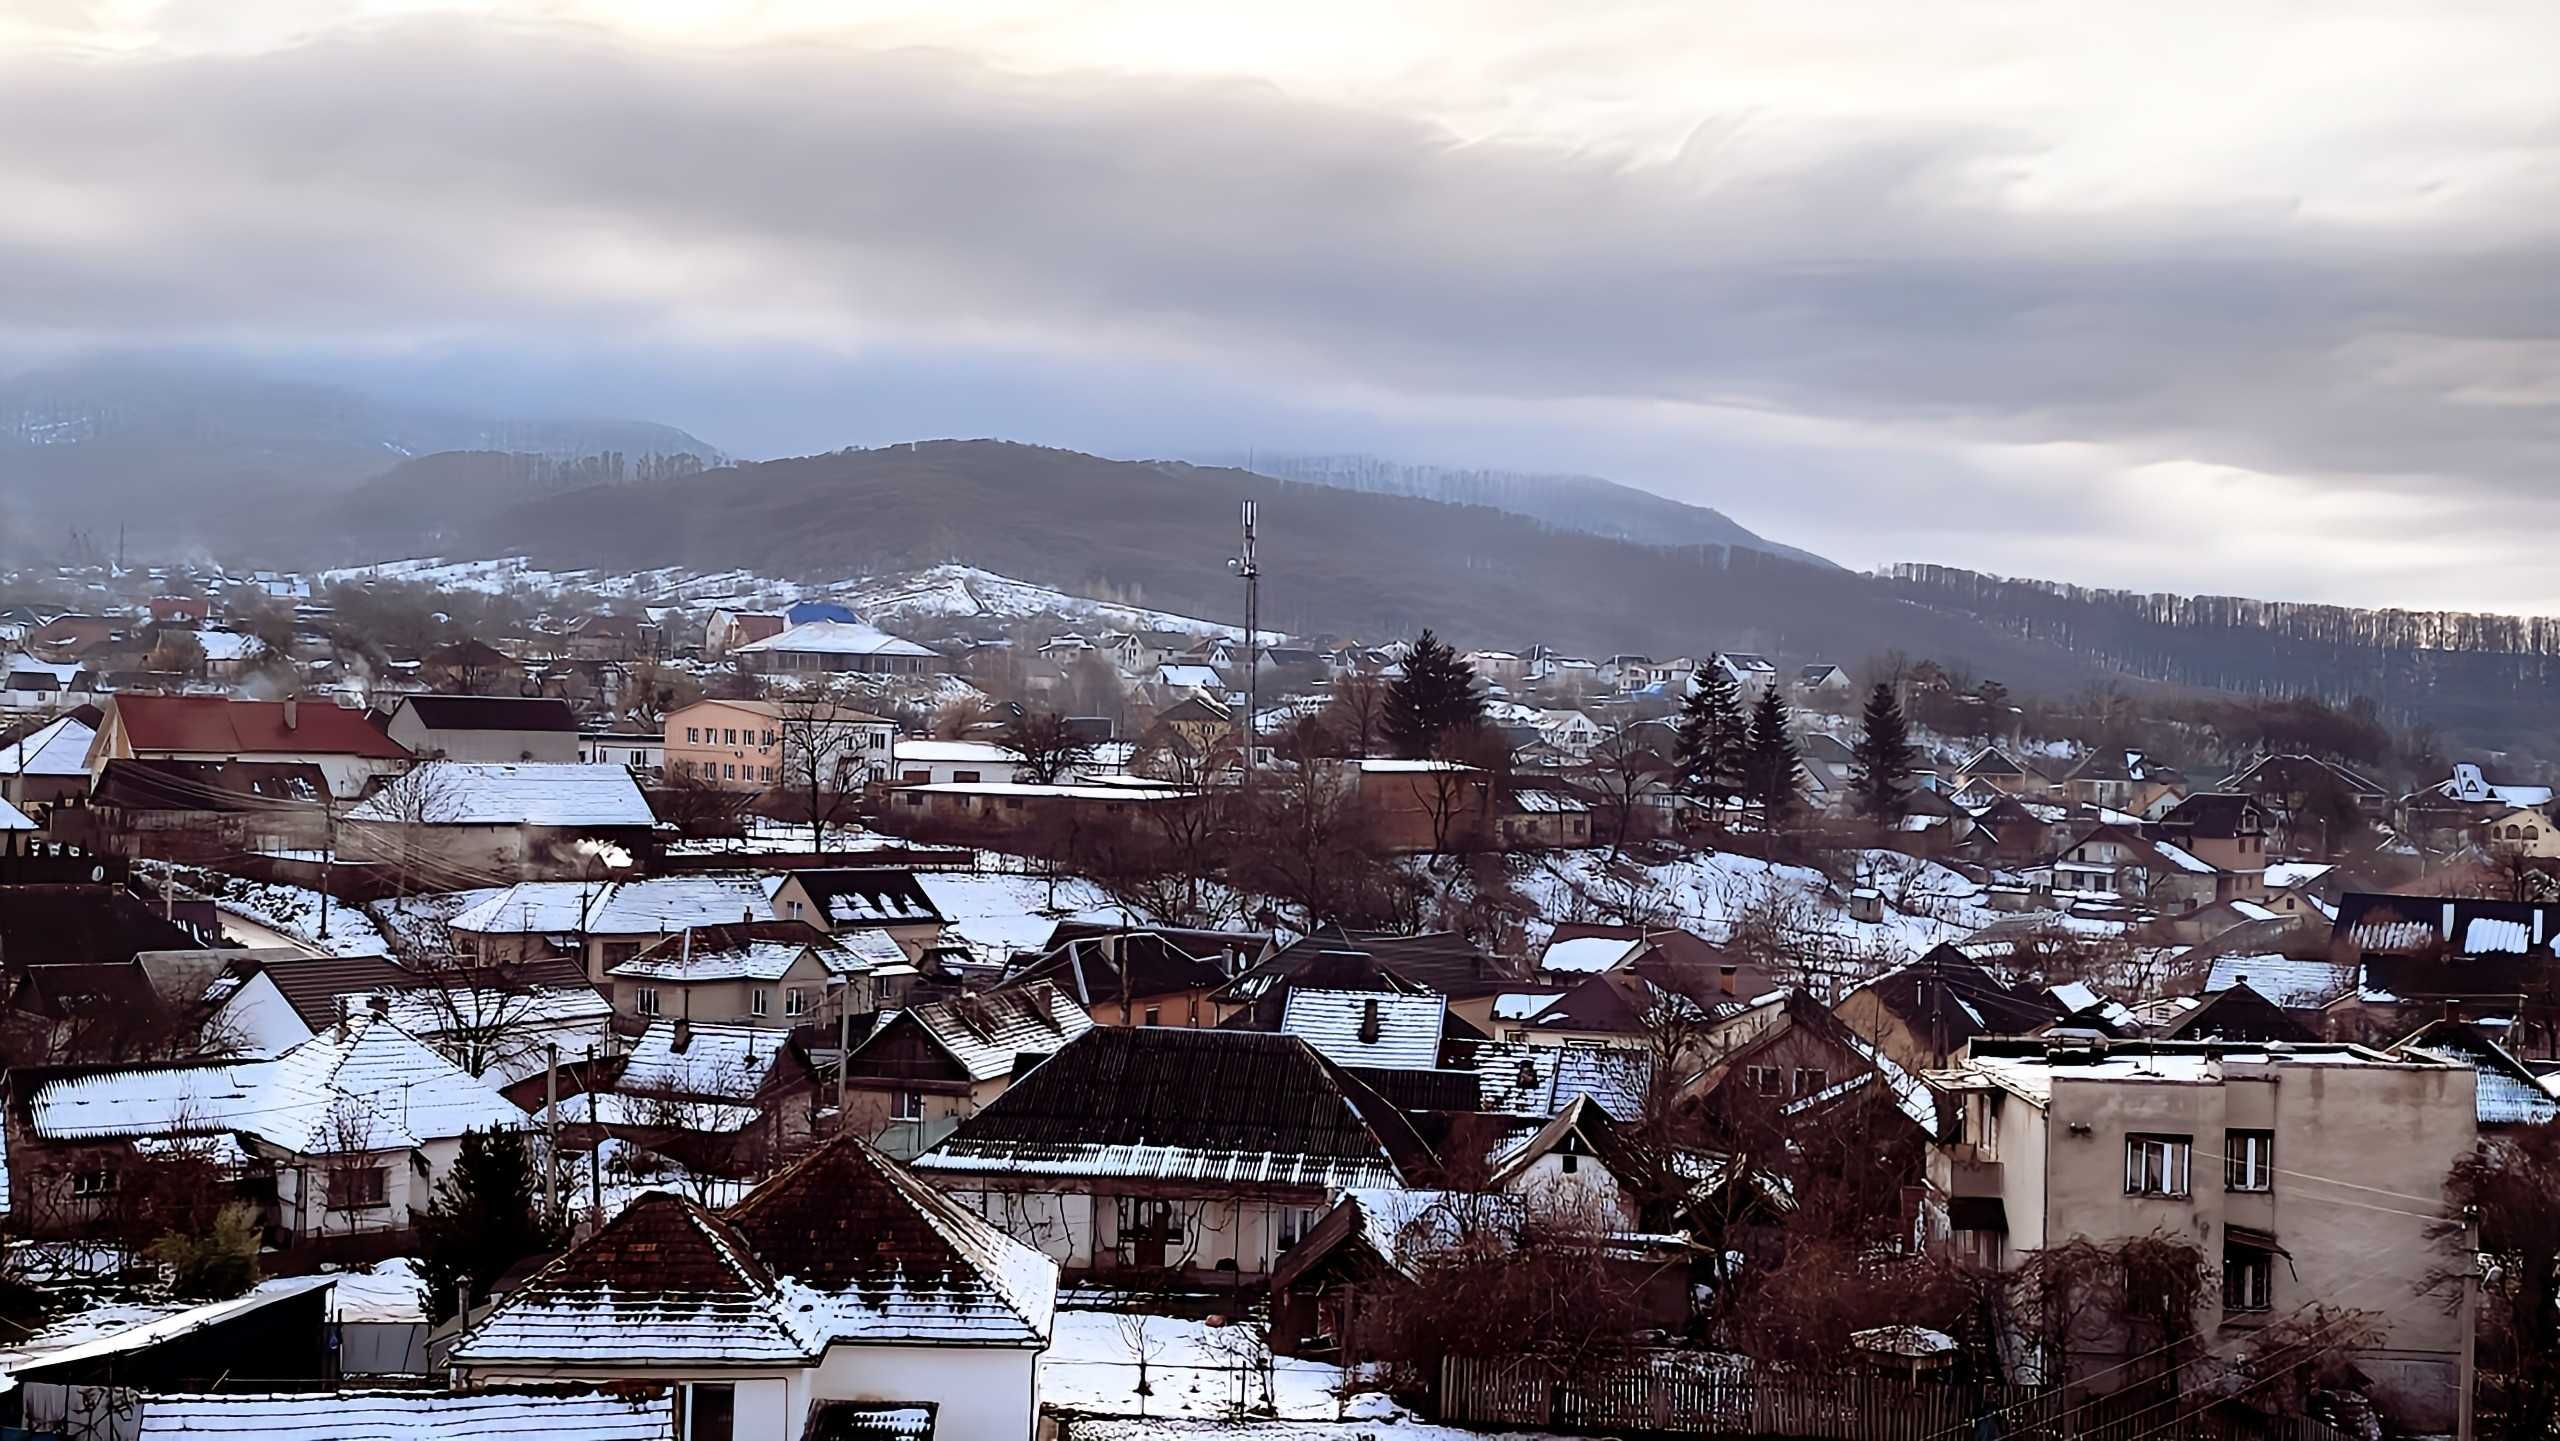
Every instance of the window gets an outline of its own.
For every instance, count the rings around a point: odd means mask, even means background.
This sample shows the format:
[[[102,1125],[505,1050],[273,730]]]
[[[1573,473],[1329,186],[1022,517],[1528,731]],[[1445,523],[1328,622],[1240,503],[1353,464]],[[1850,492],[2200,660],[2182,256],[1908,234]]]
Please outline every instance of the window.
[[[735,1441],[735,1391],[732,1383],[697,1383],[685,1385],[686,1417],[681,1433],[685,1441]]]
[[[1814,1068],[1796,1068],[1792,1075],[1793,1095],[1800,1096],[1816,1095],[1829,1087],[1827,1071]]]
[[[2151,1195],[2183,1198],[2190,1194],[2192,1138],[2184,1136],[2134,1134],[2127,1137],[2124,1193],[2131,1195]]]
[[[722,744],[733,745],[738,744],[738,731],[733,728],[723,728]]]
[[[750,990],[750,1012],[752,1016],[759,1018],[767,1017],[770,1013],[771,991],[767,988],[757,987]]]
[[[114,1170],[102,1168],[77,1172],[71,1177],[71,1194],[76,1198],[90,1198],[111,1195],[117,1190],[118,1177]]]
[[[688,727],[686,734],[688,743],[700,743],[700,727]]]
[[[891,1116],[892,1121],[914,1122],[923,1120],[923,1095],[920,1091],[908,1090],[893,1093]]]
[[[1783,1079],[1781,1070],[1774,1066],[1753,1065],[1746,1068],[1746,1084],[1749,1090],[1759,1095],[1774,1096],[1781,1094]]]
[[[1316,1217],[1313,1209],[1283,1206],[1276,1209],[1275,1218],[1277,1250],[1286,1252],[1310,1233],[1314,1226]]]
[[[661,1013],[659,991],[654,987],[636,987],[634,993],[634,1009],[636,1014],[646,1017],[658,1017]]]
[[[777,732],[768,729],[761,732],[761,746],[765,748],[772,748],[777,743]]]
[[[982,772],[974,770],[954,770],[952,778],[954,783],[979,783],[982,779]]]
[[[805,908],[803,901],[795,900],[786,901],[787,915],[791,918],[798,918],[803,915]]]
[[[333,1209],[344,1210],[381,1208],[387,1206],[387,1167],[350,1167],[332,1169],[327,1176],[328,1205]]]
[[[614,966],[630,960],[637,956],[643,944],[636,941],[609,941],[601,944],[603,965],[609,969]]]
[[[1144,1009],[1142,1024],[1147,1027],[1158,1027],[1161,1023],[1160,1007],[1151,1006]]]
[[[2273,1132],[2258,1130],[2230,1130],[2225,1135],[2226,1190],[2261,1193],[2272,1189],[2272,1170]]]
[[[738,769],[735,763],[724,764],[725,779],[734,780],[738,778]]]
[[[2223,1261],[2224,1308],[2228,1312],[2262,1312],[2271,1310],[2274,1254],[2263,1249],[2226,1243]]]
[[[785,990],[785,1015],[794,1017],[807,1014],[809,1010],[809,993],[805,987],[792,987]]]

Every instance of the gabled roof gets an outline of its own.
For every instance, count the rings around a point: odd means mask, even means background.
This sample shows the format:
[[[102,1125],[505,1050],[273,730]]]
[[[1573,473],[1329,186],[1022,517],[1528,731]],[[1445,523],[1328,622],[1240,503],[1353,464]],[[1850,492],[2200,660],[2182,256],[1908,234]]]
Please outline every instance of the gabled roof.
[[[654,877],[617,882],[543,881],[521,882],[488,895],[450,918],[451,929],[476,934],[569,934],[581,931],[609,935],[668,935],[690,927],[728,924],[772,918],[771,883],[764,875],[729,873]]]
[[[73,715],[64,715],[0,747],[0,775],[26,775],[69,776],[87,774],[87,753],[95,735],[94,729]]]
[[[2324,774],[2361,799],[2376,800],[2388,797],[2388,788],[2347,766],[2307,754],[2270,754],[2259,757],[2215,787],[2219,791],[2292,792],[2306,789],[2315,774]]]
[[[513,1290],[453,1348],[451,1362],[462,1367],[541,1362],[602,1366],[621,1364],[800,1365],[814,1360],[826,1344],[735,1230],[689,1199],[665,1191],[642,1193],[591,1239],[573,1248]]]
[[[2002,778],[2024,776],[2025,770],[1996,746],[1985,746],[1963,762],[1957,769],[1958,773],[1974,777]]]
[[[2161,816],[2156,824],[2162,827],[2187,830],[2197,837],[2209,839],[2231,839],[2243,834],[2244,817],[2261,809],[2255,797],[2244,792],[2210,791],[2191,794]]]
[[[117,758],[106,761],[89,798],[95,806],[132,810],[212,812],[270,812],[302,806],[316,816],[329,791],[327,779],[317,766],[307,762],[217,761]]]
[[[746,1102],[756,1099],[774,1075],[776,1064],[789,1044],[790,1032],[744,1024],[698,1023],[662,1018],[652,1021],[631,1050],[616,1085],[625,1092]]]
[[[342,996],[380,993],[419,983],[417,977],[383,956],[278,958],[272,951],[230,962],[225,974],[241,982],[253,975],[265,974],[303,1023],[315,1035],[335,1024],[343,1015]]]
[[[1070,938],[1021,966],[1001,982],[998,990],[1009,990],[1035,982],[1049,982],[1087,1007],[1126,997],[1133,1000],[1222,986],[1231,976],[1221,956],[1196,954],[1174,934],[1146,929]]]
[[[733,648],[743,653],[809,653],[855,655],[887,655],[938,658],[938,652],[857,621],[820,619],[794,625],[775,634]]]
[[[229,755],[268,754],[343,755],[389,760],[408,759],[409,752],[370,723],[362,713],[325,701],[297,703],[291,725],[286,720],[287,701],[232,700],[222,697],[119,694],[108,701],[110,723],[121,725],[127,745],[137,753]]]
[[[835,927],[868,924],[888,925],[938,923],[944,919],[912,870],[895,867],[831,867],[794,871],[792,877],[824,913],[828,924]]]
[[[2282,1008],[2316,1010],[2356,987],[2358,967],[2353,964],[2340,965],[2323,957],[2294,957],[2272,952],[2259,954],[2235,953],[2214,956],[2203,987],[2209,992],[2226,990],[2245,984]]]
[[[461,1391],[351,1390],[264,1393],[245,1391],[188,1394],[154,1391],[138,1402],[136,1441],[177,1441],[181,1438],[256,1438],[260,1441],[488,1441],[538,1435],[546,1441],[675,1441],[675,1395],[660,1389],[612,1391],[549,1387]]]
[[[1108,1027],[1089,1031],[1021,1079],[915,1162],[916,1170],[940,1177],[976,1174],[1095,1178],[1140,1178],[1309,1187],[1403,1184],[1433,1163],[1430,1151],[1406,1117],[1368,1087],[1295,1037],[1248,1031]]]
[[[732,980],[778,981],[804,956],[813,952],[829,976],[860,975],[880,966],[907,963],[905,953],[879,931],[853,931],[839,937],[805,921],[758,921],[694,927],[652,942],[636,955],[606,968],[609,977],[687,983]]]
[[[910,1342],[1038,1347],[1049,1337],[1058,1267],[1048,1256],[1018,1242],[853,1136],[834,1138],[760,1186],[729,1211],[727,1220],[784,1290],[809,1308],[802,1324],[827,1341]]]
[[[2560,1097],[2555,1097],[2539,1076],[2477,1026],[2459,1020],[2441,1019],[2428,1023],[2393,1047],[2393,1053],[2474,1066],[2478,1073],[2475,1107],[2477,1123],[2483,1127],[2548,1124],[2560,1119]]]
[[[268,1060],[32,1071],[12,1091],[22,1097],[31,1131],[47,1139],[209,1137],[242,1132],[296,1155],[328,1154],[357,1143],[365,1150],[405,1149],[475,1129],[511,1128],[523,1124],[525,1115],[489,1084],[464,1072],[424,1043],[383,1018],[357,1015]]]
[[[1551,1154],[1565,1153],[1593,1156],[1620,1182],[1631,1182],[1643,1172],[1643,1163],[1622,1134],[1619,1123],[1588,1096],[1575,1096],[1541,1127],[1512,1139],[1491,1158],[1493,1169],[1486,1186],[1496,1189],[1507,1187],[1538,1161]]]
[[[2160,1040],[2203,1040],[2311,1042],[2319,1039],[2308,1027],[2246,983],[2236,983],[2226,989],[2209,994],[2198,1007],[2185,1013],[2158,1033]]]
[[[431,730],[524,731],[575,734],[579,728],[577,716],[565,700],[549,697],[472,696],[431,694],[415,694],[405,697],[400,705]]]
[[[349,810],[344,818],[356,823],[446,825],[516,825],[557,828],[644,828],[654,826],[655,816],[628,767],[618,764],[503,762],[425,761]]]
[[[1646,1051],[1631,1048],[1544,1045],[1521,1042],[1486,1042],[1478,1045],[1469,1061],[1477,1073],[1481,1109],[1486,1113],[1540,1119],[1551,1117],[1577,1097],[1588,1096],[1619,1121],[1639,1116],[1651,1078],[1652,1060]]]
[[[1951,1051],[1977,1036],[2027,1033],[2058,1019],[2059,1006],[2046,996],[2010,987],[1953,945],[1940,945],[1919,959],[1854,987],[1852,993],[1865,990],[1917,1036]]]
[[[1298,1036],[1337,1065],[1394,1070],[1430,1070],[1437,1065],[1448,1014],[1444,999],[1435,995],[1399,995],[1374,991],[1336,991],[1299,987],[1288,993],[1280,1029],[1283,1033]]]
[[[1492,994],[1512,988],[1523,978],[1462,934],[1446,931],[1400,934],[1381,932],[1336,932],[1331,933],[1349,942],[1349,948],[1365,951],[1399,977],[1450,997],[1463,999]],[[1309,940],[1323,942],[1326,933],[1320,932]]]
[[[973,1083],[1013,1076],[1023,1055],[1050,1056],[1093,1028],[1091,1016],[1064,993],[1042,982],[1018,989],[983,993],[930,1002],[885,1018],[853,1052],[858,1057],[901,1027],[915,1027],[961,1067]]]

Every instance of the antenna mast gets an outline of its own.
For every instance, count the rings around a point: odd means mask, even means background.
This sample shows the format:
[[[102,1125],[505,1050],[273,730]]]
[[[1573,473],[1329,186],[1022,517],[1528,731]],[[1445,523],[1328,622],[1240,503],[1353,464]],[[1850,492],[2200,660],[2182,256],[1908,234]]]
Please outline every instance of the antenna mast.
[[[1240,506],[1241,546],[1239,554],[1228,562],[1231,570],[1245,583],[1245,676],[1246,706],[1243,722],[1242,785],[1249,795],[1253,787],[1258,681],[1259,626],[1258,615],[1258,583],[1259,571],[1256,544],[1258,502],[1245,498]]]

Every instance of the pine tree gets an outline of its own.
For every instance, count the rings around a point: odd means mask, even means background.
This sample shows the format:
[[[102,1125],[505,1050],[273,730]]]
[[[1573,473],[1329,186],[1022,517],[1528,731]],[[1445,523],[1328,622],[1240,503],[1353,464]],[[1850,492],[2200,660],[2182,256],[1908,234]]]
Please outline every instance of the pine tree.
[[[1863,708],[1861,737],[1854,748],[1851,787],[1861,813],[1880,823],[1900,818],[1908,799],[1909,739],[1908,724],[1889,684],[1879,683],[1872,688]]]
[[[1382,732],[1398,756],[1410,759],[1432,758],[1450,733],[1482,724],[1485,706],[1472,669],[1426,627],[1403,662],[1403,674],[1388,686],[1381,724]]]
[[[467,1283],[474,1298],[486,1299],[492,1284],[519,1260],[556,1248],[561,1237],[541,1216],[544,1197],[532,1153],[522,1132],[465,1132],[454,1167],[438,1185],[430,1206],[419,1216],[420,1274],[427,1285],[430,1317],[439,1323],[457,1313],[461,1287]]]
[[[1732,676],[1719,665],[1711,664],[1700,672],[1685,698],[1675,732],[1676,762],[1684,792],[1719,814],[1741,793],[1743,755],[1749,726]]]
[[[1759,804],[1763,833],[1774,833],[1782,829],[1799,797],[1800,760],[1792,733],[1791,720],[1778,688],[1772,684],[1761,696],[1751,714],[1744,764],[1746,798]]]

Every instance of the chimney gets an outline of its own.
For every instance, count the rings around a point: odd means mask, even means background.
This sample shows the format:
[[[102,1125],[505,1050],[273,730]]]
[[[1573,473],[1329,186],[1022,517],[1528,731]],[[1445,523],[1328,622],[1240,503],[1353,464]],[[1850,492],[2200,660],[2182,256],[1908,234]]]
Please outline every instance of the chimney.
[[[283,724],[286,730],[291,731],[297,729],[299,699],[298,695],[288,695],[283,699],[281,708]]]
[[[1722,994],[1729,996],[1737,994],[1737,980],[1738,966],[1733,964],[1723,964],[1718,967],[1719,988]]]
[[[675,1053],[681,1054],[688,1048],[691,1036],[689,1019],[680,1018],[674,1022],[671,1049]]]
[[[1373,994],[1364,1002],[1363,1015],[1358,1034],[1359,1040],[1365,1044],[1375,1044],[1381,1035],[1380,1002]]]

